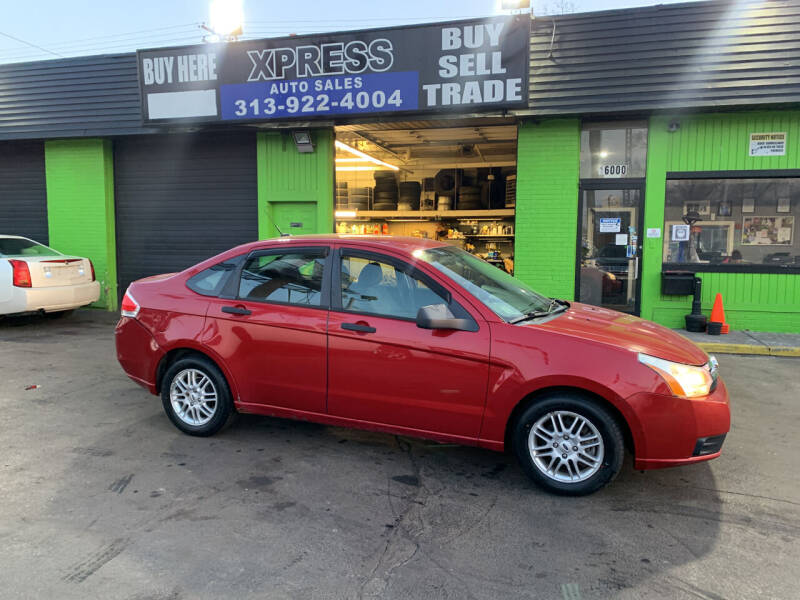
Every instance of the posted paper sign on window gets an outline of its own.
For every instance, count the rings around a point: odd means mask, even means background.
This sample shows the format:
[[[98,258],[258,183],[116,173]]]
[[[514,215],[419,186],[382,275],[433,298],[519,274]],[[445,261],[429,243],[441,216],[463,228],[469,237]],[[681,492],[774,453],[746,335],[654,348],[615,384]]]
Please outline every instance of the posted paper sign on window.
[[[615,233],[620,232],[621,228],[621,217],[612,218],[604,217],[599,218],[599,233]]]
[[[648,228],[646,234],[648,238],[660,238],[661,236],[661,229],[659,228]]]
[[[688,241],[690,236],[690,226],[687,224],[677,224],[672,226],[672,235],[671,240],[679,242]]]
[[[753,157],[760,156],[784,156],[786,153],[786,132],[774,132],[770,133],[750,133],[749,156]]]

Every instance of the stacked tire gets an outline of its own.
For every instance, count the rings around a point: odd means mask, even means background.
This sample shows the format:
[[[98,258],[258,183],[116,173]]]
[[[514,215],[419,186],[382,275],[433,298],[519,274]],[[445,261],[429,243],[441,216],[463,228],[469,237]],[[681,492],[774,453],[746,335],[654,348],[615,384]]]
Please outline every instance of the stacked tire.
[[[384,211],[390,211],[397,210],[398,198],[398,186],[395,173],[392,171],[375,171],[374,175],[375,183],[373,201],[373,210]]]
[[[436,185],[434,177],[430,177],[423,180],[421,206],[419,207],[423,210],[436,210]]]
[[[459,210],[480,210],[482,206],[481,201],[481,189],[477,186],[462,186],[459,190],[457,208]]]
[[[344,182],[336,181],[336,188],[335,205],[337,209],[344,209],[349,208],[348,187],[348,183]]]
[[[365,187],[357,187],[349,189],[349,202],[348,207],[352,210],[364,211],[369,210],[371,192],[371,188]]]
[[[398,184],[399,193],[398,210],[419,210],[422,187],[420,183],[415,181],[409,181]]]

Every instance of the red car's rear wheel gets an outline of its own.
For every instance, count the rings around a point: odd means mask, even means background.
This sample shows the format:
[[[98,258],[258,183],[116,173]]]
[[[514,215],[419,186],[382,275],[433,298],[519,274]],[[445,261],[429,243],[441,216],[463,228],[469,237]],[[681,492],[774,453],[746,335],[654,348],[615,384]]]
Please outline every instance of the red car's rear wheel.
[[[213,362],[201,356],[190,356],[181,359],[172,364],[165,373],[162,386],[162,402],[166,413],[175,426],[187,434],[198,436],[211,436],[225,426],[234,412],[230,391],[224,376]]]

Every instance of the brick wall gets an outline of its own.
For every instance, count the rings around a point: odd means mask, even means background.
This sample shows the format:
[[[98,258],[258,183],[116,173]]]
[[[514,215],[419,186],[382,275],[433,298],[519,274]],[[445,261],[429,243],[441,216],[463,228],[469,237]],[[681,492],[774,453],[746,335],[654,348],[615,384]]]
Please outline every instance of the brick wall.
[[[574,299],[580,152],[580,125],[578,119],[558,119],[538,123],[524,122],[519,127],[515,255],[515,275],[546,296]]]

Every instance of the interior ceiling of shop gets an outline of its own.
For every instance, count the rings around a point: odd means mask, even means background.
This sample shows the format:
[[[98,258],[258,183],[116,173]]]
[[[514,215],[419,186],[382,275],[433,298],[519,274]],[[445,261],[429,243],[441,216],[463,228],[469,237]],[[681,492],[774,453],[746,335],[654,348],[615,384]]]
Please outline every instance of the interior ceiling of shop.
[[[442,168],[459,167],[501,166],[516,163],[517,124],[506,119],[484,119],[479,121],[443,120],[379,122],[336,126],[337,139],[377,158],[401,167],[429,167],[435,165]],[[340,150],[336,157],[347,157]]]

